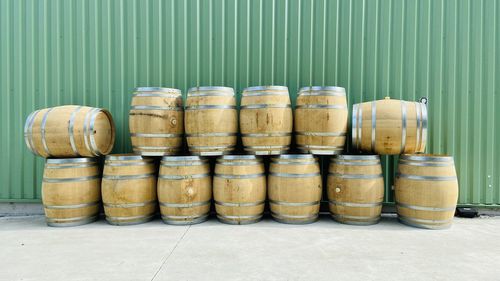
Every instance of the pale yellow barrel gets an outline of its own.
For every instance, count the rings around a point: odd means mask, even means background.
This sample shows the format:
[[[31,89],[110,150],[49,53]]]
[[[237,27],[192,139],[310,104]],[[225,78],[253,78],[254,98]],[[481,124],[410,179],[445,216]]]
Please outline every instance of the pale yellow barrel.
[[[321,155],[327,155],[340,154],[344,149],[346,138],[348,114],[346,94],[344,88],[331,86],[323,87],[314,86],[301,88],[297,96],[296,105],[294,115],[294,128],[297,148],[303,152]]]
[[[124,154],[107,155],[105,162],[101,187],[102,197],[106,219],[110,224],[117,225],[130,225],[142,223],[152,220],[157,209],[156,182],[156,176],[157,172],[156,165],[153,158],[144,158],[140,155]]]
[[[418,102],[412,102],[387,99],[362,103],[353,105],[352,120],[352,145],[354,149],[362,151],[384,155],[391,155],[409,153],[417,153],[425,151],[427,136],[427,127],[428,119],[427,108],[425,104]]]
[[[248,154],[265,155],[272,155],[286,153],[290,148],[293,118],[288,88],[283,86],[259,86],[244,89],[242,96],[240,110],[240,128],[244,149]]]
[[[47,159],[42,182],[42,200],[45,212],[47,224],[50,226],[74,226],[86,224],[94,221],[98,219],[101,199],[101,194],[100,190],[101,180],[99,165],[94,158],[68,158],[66,159]]]
[[[457,203],[459,190],[458,183],[453,157],[449,156],[416,154],[412,155],[408,154],[400,157],[397,176],[395,182],[395,196],[398,218],[402,223],[420,228],[435,229],[441,229],[451,227]]]
[[[238,124],[237,120],[238,116],[236,108],[236,101],[233,88],[224,87],[196,87],[188,90],[185,111],[185,127],[187,142],[190,153],[194,155],[209,156],[228,154],[234,150],[237,142]]]
[[[150,87],[141,87],[135,89],[132,99],[129,115],[129,126],[133,151],[144,156],[154,156],[171,155],[175,154],[181,149],[184,130],[184,119],[181,91],[177,89]]]
[[[158,183],[158,197],[160,204],[160,209],[163,221],[168,224],[181,225],[194,224],[203,222],[207,220],[209,215],[212,195],[212,181],[209,162],[205,159],[198,156],[170,156],[162,158]]]
[[[327,192],[328,196],[330,213],[336,221],[347,224],[360,225],[368,225],[378,223],[380,219],[384,194],[384,182],[379,155],[338,155],[332,159],[329,169],[328,182],[328,188]]]
[[[258,222],[263,216],[266,194],[266,178],[264,166],[262,160],[252,155],[226,155],[218,158],[215,168],[215,173],[213,181],[214,195],[215,205],[218,219],[222,222],[230,224],[246,224]]]
[[[109,154],[113,148],[115,137],[115,129],[113,120],[111,115],[107,110],[103,109],[84,106],[68,105],[37,110],[31,113],[26,120],[24,130],[24,135],[26,144],[31,151],[35,154],[45,158],[62,157],[73,157],[84,156],[91,157]]]
[[[271,158],[268,179],[268,196],[272,218],[279,222],[293,224],[303,224],[315,222],[318,218],[322,193],[322,180],[318,160],[310,154],[305,154],[301,155],[282,155]]]

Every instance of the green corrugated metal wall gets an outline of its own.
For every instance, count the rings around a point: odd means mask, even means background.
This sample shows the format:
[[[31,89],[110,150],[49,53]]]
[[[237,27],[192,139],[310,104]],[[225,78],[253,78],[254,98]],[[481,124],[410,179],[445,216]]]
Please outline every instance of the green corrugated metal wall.
[[[299,87],[310,85],[337,85],[347,88],[350,104],[390,96],[397,99],[415,100],[423,96],[429,96],[430,128],[428,152],[453,154],[455,158],[460,182],[460,204],[500,205],[500,109],[498,82],[500,78],[500,2],[494,0],[358,1],[270,1],[193,0],[189,1],[126,1],[0,0],[0,59],[1,127],[0,134],[1,164],[0,201],[39,201],[43,159],[33,156],[25,147],[23,136],[23,121],[33,109],[66,104],[79,104],[109,108],[115,118],[118,132],[115,152],[130,151],[127,117],[131,91],[135,86],[162,86],[179,88],[185,93],[188,88],[197,85],[225,85],[234,87],[239,93],[245,86],[275,84],[288,86],[293,98]],[[385,170],[391,185],[395,159],[385,159]]]

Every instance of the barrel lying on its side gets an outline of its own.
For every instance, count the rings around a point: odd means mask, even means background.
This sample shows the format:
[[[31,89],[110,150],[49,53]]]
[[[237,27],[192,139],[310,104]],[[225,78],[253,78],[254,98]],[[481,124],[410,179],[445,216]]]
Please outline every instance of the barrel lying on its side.
[[[188,90],[185,112],[185,127],[187,142],[191,154],[206,156],[220,155],[227,154],[234,150],[236,145],[238,129],[236,103],[233,89],[226,87],[196,87]]]
[[[330,164],[328,179],[328,194],[330,213],[335,220],[342,223],[360,225],[367,225],[376,223],[380,220],[384,191],[384,183],[379,155],[337,155]]]
[[[84,106],[67,105],[37,110],[33,112],[27,117],[24,129],[25,141],[28,147],[33,153],[46,158],[53,157],[73,157],[84,156],[91,157],[109,154],[113,148],[115,137],[115,129],[113,120],[111,115],[107,110],[103,109]]]
[[[208,218],[210,210],[212,194],[212,184],[208,160],[195,156],[169,156],[162,159],[160,168],[160,172],[158,182],[158,197],[160,204],[160,209],[163,221],[168,224],[174,224],[178,225],[193,224],[204,222]]]
[[[317,220],[319,215],[320,202],[322,193],[322,180],[318,160],[308,153],[304,155],[281,155],[273,158],[269,168],[268,185],[268,193],[269,201],[272,217],[279,222],[294,224],[300,224],[311,223]]]
[[[131,106],[129,114],[129,124],[132,146],[135,153],[147,156],[154,156],[171,155],[177,153],[180,149],[182,145],[182,136],[184,132],[184,128],[182,100],[181,91],[177,89],[149,87],[136,88],[131,102]]]
[[[243,89],[240,110],[240,127],[244,149],[248,154],[263,155],[272,155],[284,153],[290,149],[291,138],[293,119],[288,88],[283,86],[260,86]]]
[[[422,228],[435,229],[447,228],[451,226],[457,204],[458,196],[458,183],[453,158],[449,156],[416,154],[414,155],[402,155],[399,162],[398,171],[395,182],[395,198],[398,216],[398,219],[405,224]]]
[[[139,155],[125,154],[117,154],[115,155],[108,155],[105,162],[101,187],[103,203],[107,221],[111,224],[116,225],[127,225],[143,223],[153,219],[155,214],[157,205],[156,190],[156,166],[153,159],[146,159]]]
[[[252,155],[241,156],[233,155],[218,157],[213,181],[215,205],[218,219],[222,222],[232,224],[247,224],[257,222],[261,219],[263,215],[266,196],[266,179],[264,167],[262,160]]]
[[[46,161],[42,184],[42,200],[45,212],[47,224],[50,226],[75,226],[89,223],[98,219],[101,196],[100,187],[101,179],[99,166],[95,159],[91,158],[68,158],[66,159],[47,159]]]
[[[412,102],[397,100],[387,99],[362,103],[353,105],[352,120],[352,148],[362,151],[384,155],[391,155],[409,153],[419,153],[425,151],[427,136],[427,126],[428,118],[426,105],[419,102]]]

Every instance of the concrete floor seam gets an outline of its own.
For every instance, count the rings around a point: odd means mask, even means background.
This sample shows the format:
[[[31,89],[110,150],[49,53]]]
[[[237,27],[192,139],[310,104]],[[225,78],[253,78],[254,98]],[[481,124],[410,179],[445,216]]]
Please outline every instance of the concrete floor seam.
[[[167,262],[168,260],[172,255],[180,243],[184,238],[191,227],[191,225],[189,225],[186,229],[186,230],[177,242],[173,248],[163,261],[159,268],[158,269],[155,273],[151,280],[152,281],[156,278],[159,272],[161,272],[161,271],[163,267]]]

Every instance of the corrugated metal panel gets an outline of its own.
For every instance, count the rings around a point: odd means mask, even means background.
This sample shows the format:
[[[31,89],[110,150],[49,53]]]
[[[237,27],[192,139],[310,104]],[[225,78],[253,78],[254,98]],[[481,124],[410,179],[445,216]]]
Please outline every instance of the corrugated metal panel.
[[[162,1],[82,1],[0,0],[0,67],[1,115],[0,146],[2,155],[0,201],[27,201],[39,199],[43,161],[29,153],[23,142],[22,128],[25,117],[36,108],[66,104],[80,104],[109,108],[115,117],[118,133],[115,151],[130,151],[127,118],[131,89],[140,85],[175,87],[185,92],[190,87],[198,85],[225,85],[235,87],[239,93],[245,86],[269,84],[288,85],[293,96],[299,87],[310,85],[338,85],[347,88],[350,104],[389,96],[400,99],[413,100],[428,95],[430,103],[430,123],[429,152],[455,155],[461,185],[459,202],[463,204],[500,204],[500,150],[497,145],[500,140],[500,117],[498,91],[500,56],[500,3],[494,0],[472,1],[433,0],[423,1],[348,1],[221,1]],[[391,185],[395,160],[387,158],[385,170]],[[392,200],[389,192],[386,201]]]

